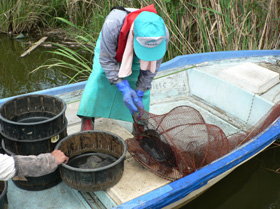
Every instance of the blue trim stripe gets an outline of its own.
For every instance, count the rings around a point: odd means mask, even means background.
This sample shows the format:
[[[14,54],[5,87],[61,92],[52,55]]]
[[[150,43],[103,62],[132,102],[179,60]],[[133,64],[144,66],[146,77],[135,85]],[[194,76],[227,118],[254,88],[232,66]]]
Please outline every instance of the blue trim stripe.
[[[280,50],[245,50],[243,51],[232,51],[212,52],[202,53],[196,54],[184,55],[178,56],[173,59],[162,64],[159,70],[159,71],[163,71],[169,69],[186,66],[187,65],[192,65],[201,63],[209,61],[214,61],[233,58],[250,57],[257,56],[276,55],[280,55]]]
[[[42,90],[30,93],[24,94],[21,95],[24,96],[22,95],[36,94],[43,94],[50,95],[54,96],[57,95],[74,91],[79,90],[84,88],[87,81],[82,81],[84,82],[75,83],[62,86],[52,88],[44,90]],[[18,96],[14,96],[12,97],[11,97],[0,99],[0,105],[1,105],[7,101],[16,97]]]

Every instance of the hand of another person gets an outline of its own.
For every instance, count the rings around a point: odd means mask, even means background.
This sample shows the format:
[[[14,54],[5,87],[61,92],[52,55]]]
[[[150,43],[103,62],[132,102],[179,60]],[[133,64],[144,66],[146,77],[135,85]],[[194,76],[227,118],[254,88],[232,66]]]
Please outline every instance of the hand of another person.
[[[58,164],[59,165],[63,163],[67,163],[69,159],[61,150],[55,150],[50,154],[53,156],[54,156]]]
[[[118,90],[122,92],[123,96],[123,100],[125,104],[128,108],[131,114],[132,114],[139,111],[138,110],[137,107],[144,109],[143,103],[141,99],[137,96],[136,92],[131,88],[128,81],[126,80],[124,80],[120,82],[115,86],[119,89]]]

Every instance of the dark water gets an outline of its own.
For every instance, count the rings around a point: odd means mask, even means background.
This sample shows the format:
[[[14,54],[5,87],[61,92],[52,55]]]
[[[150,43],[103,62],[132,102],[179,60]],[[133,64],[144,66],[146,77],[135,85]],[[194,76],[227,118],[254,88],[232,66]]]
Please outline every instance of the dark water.
[[[216,184],[192,202],[182,207],[181,209],[280,209],[280,173],[275,172],[280,166],[280,148],[274,148],[263,152],[254,158],[239,167],[221,181]]]
[[[0,34],[0,99],[13,96],[27,93],[59,86],[64,85],[68,83],[69,79],[65,76],[59,71],[54,69],[40,70],[35,73],[30,74],[30,72],[44,63],[48,59],[53,55],[47,53],[43,53],[44,51],[48,51],[51,49],[39,46],[28,55],[22,58],[20,56],[31,46],[30,41],[33,43],[39,40],[39,39],[26,38],[22,39],[12,39],[8,36],[4,34]]]
[[[91,169],[104,167],[113,163],[118,159],[110,155],[103,153],[84,153],[86,154],[82,154],[69,159],[68,165],[72,167],[86,169]]]

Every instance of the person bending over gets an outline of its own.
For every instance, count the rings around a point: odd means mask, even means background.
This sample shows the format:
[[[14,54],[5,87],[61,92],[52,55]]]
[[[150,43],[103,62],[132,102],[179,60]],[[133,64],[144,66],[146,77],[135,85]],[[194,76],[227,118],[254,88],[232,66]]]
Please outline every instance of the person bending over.
[[[94,117],[110,118],[124,121],[133,122],[132,115],[138,112],[138,108],[144,109],[149,112],[151,83],[155,76],[160,66],[167,48],[169,37],[169,33],[162,18],[157,13],[153,5],[150,5],[141,9],[132,9],[120,7],[113,8],[106,18],[95,47],[92,73],[91,74],[84,89],[77,115],[81,118],[82,122],[81,131],[91,130],[94,129]]]

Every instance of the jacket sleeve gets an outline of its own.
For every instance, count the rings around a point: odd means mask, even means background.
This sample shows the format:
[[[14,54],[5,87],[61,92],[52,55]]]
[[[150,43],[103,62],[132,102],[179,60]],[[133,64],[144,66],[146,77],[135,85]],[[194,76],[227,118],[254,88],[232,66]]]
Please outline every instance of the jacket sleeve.
[[[36,177],[46,175],[54,171],[55,171],[58,166],[58,164],[54,156],[51,155],[51,153],[45,153],[37,156],[33,155],[26,156],[16,155],[12,157],[14,157],[16,172],[16,176]]]
[[[0,180],[2,181],[6,181],[15,176],[16,171],[15,167],[15,163],[14,158],[9,156],[5,154],[0,154]]]
[[[101,35],[100,45],[99,60],[100,63],[105,72],[107,78],[111,84],[116,84],[121,80],[118,76],[120,65],[115,58],[118,45],[118,40],[122,25],[123,25],[124,20],[127,13],[124,11],[118,10],[116,9],[111,11],[109,15],[106,18],[102,28]]]
[[[145,91],[150,89],[151,88],[151,84],[154,78],[157,73],[160,66],[162,62],[163,58],[159,60],[158,59],[156,65],[156,69],[155,73],[153,73],[149,70],[144,70],[146,71],[140,70],[140,72],[137,83],[136,84],[136,89],[139,90]],[[165,39],[166,43],[166,49],[168,48],[169,36],[169,32],[166,26],[166,35]]]

